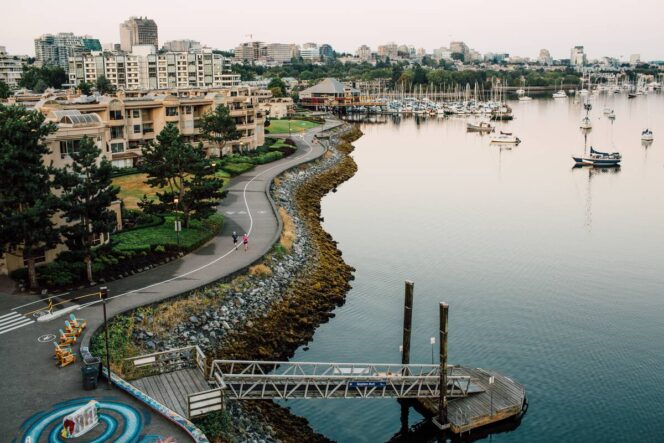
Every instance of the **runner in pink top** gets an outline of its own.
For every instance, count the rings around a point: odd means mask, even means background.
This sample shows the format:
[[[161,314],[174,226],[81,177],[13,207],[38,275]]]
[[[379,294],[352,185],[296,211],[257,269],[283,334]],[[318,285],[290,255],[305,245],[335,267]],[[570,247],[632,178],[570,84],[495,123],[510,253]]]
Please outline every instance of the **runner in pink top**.
[[[249,240],[248,234],[245,233],[243,236],[243,242],[245,250],[246,251],[248,250],[248,246]]]

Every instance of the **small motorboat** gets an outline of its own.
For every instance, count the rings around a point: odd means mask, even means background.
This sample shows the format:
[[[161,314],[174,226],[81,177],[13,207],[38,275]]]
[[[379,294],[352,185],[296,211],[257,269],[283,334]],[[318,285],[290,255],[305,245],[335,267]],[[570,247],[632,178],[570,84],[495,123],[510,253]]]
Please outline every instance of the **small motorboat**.
[[[594,148],[590,147],[590,154],[584,154],[580,156],[571,156],[577,165],[583,166],[612,167],[619,166],[622,158],[619,152],[608,153],[594,150]]]
[[[567,98],[567,95],[564,90],[560,89],[562,90],[556,91],[558,92],[553,93],[553,98]]]
[[[532,101],[532,98],[529,96],[523,95],[518,98],[519,101]]]
[[[652,141],[654,140],[654,136],[652,131],[649,129],[644,129],[646,130],[642,131],[641,138],[642,141],[646,141],[647,142]]]
[[[490,124],[490,123],[482,121],[483,122],[475,123],[467,123],[467,131],[470,132],[493,132],[495,131],[495,127]]]
[[[508,144],[517,144],[521,142],[521,140],[510,132],[506,132],[500,131],[499,133],[491,136],[491,143]]]
[[[581,129],[590,129],[592,128],[592,124],[590,118],[587,116],[582,119],[580,126]]]

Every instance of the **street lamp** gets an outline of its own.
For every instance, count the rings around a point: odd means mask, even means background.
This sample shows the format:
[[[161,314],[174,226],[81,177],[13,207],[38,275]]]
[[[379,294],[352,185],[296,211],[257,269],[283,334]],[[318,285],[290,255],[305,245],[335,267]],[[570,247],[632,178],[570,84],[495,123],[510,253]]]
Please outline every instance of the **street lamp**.
[[[180,224],[178,207],[179,203],[179,199],[174,197],[175,213],[176,218],[175,223],[175,230],[177,239],[177,243],[178,253],[180,249],[180,237],[179,233],[181,229],[181,224]]]
[[[102,301],[104,322],[105,343],[106,357],[107,385],[108,390],[112,389],[111,371],[110,364],[109,338],[108,334],[106,305],[108,296],[108,287],[101,287],[99,295]]]

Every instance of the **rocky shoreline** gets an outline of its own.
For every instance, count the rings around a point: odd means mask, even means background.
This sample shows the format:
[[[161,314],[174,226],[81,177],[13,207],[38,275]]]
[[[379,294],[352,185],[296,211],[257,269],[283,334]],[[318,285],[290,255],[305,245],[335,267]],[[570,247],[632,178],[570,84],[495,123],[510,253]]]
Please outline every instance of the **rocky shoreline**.
[[[318,160],[286,172],[276,179],[271,190],[276,204],[286,212],[292,241],[278,243],[264,259],[246,273],[202,288],[172,300],[138,309],[129,315],[133,324],[131,339],[139,350],[156,351],[197,344],[209,355],[217,358],[263,360],[284,360],[290,358],[298,347],[310,341],[317,327],[333,316],[332,310],[343,304],[354,269],[344,262],[334,240],[320,225],[320,202],[323,196],[354,175],[357,166],[349,154],[353,149],[351,142],[362,135],[358,128],[345,125],[330,135],[328,152]],[[250,441],[263,442],[328,441],[325,437],[312,431],[305,419],[292,415],[288,410],[268,401],[252,402],[228,402],[229,428],[222,436],[210,436],[212,441]]]

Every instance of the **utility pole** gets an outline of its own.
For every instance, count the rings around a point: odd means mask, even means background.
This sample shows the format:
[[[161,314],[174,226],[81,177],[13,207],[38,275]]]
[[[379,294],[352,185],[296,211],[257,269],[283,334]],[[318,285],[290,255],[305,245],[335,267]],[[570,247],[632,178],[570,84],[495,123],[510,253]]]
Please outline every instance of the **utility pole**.
[[[107,317],[106,306],[108,295],[108,287],[100,287],[100,297],[102,301],[104,322],[105,343],[106,357],[107,385],[108,390],[112,389],[111,371],[110,364],[109,338],[108,332],[107,321]]]

